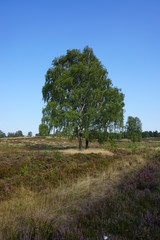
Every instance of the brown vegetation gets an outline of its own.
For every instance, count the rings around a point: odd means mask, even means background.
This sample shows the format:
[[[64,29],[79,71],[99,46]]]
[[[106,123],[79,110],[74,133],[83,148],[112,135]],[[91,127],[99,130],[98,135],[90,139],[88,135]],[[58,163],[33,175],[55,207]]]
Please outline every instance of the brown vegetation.
[[[158,153],[159,142],[143,142],[138,145],[123,141],[115,143],[113,147],[107,143],[99,148],[97,143],[92,143],[92,148],[85,154],[85,150],[79,153],[75,147],[76,141],[69,142],[67,139],[51,138],[23,138],[19,139],[4,139],[0,141],[0,237],[5,240],[4,236],[8,236],[9,239],[17,233],[22,231],[31,221],[44,223],[51,222],[54,227],[59,227],[66,226],[77,221],[79,215],[86,211],[87,205],[90,203],[94,204],[101,201],[118,190],[116,190],[122,178],[128,174],[145,165],[145,163]]]

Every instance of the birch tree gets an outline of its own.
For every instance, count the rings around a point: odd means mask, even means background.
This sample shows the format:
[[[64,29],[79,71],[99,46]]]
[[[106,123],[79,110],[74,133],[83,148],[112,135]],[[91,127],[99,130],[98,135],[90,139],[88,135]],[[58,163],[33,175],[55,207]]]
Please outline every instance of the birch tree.
[[[124,96],[118,88],[114,88],[111,81],[108,77],[108,73],[106,68],[102,64],[94,54],[92,49],[86,46],[82,52],[76,49],[67,50],[67,54],[53,60],[51,68],[49,68],[46,74],[45,83],[42,90],[43,97],[45,104],[43,111],[42,123],[47,124],[49,131],[54,127],[58,131],[62,131],[67,135],[77,136],[79,143],[79,149],[82,149],[82,137],[86,138],[86,147],[88,147],[90,132],[94,130],[97,131],[105,131],[111,125],[121,123],[123,122],[123,118]]]

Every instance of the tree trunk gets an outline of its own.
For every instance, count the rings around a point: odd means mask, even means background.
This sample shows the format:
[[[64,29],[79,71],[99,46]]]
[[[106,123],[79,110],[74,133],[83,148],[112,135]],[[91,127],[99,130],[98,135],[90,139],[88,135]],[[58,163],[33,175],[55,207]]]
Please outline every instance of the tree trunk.
[[[78,133],[79,141],[79,150],[82,150],[82,118],[80,118],[80,124]]]
[[[79,150],[82,150],[82,136],[80,132],[79,137]]]
[[[88,139],[86,139],[86,149],[88,149],[88,143],[89,143]]]

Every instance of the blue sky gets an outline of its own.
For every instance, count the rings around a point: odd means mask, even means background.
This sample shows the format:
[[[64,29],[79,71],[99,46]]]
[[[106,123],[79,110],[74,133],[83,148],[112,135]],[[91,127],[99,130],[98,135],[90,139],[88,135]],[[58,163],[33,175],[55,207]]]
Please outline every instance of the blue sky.
[[[45,75],[47,70],[51,65],[53,59],[66,53],[66,50],[75,48],[82,49],[87,45],[93,49],[95,54],[107,69],[114,86],[120,87],[125,95],[125,122],[129,115],[140,118],[142,122],[143,130],[160,130],[160,0],[67,0],[13,0],[1,0],[0,5],[0,129],[6,133],[22,130],[25,135],[31,130],[34,134],[38,132],[38,127],[41,122],[43,103],[41,91],[45,81]]]

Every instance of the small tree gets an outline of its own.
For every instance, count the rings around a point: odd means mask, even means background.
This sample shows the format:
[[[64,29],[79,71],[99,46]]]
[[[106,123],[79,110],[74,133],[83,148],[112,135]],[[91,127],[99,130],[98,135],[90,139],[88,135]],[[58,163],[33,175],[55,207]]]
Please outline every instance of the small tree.
[[[24,136],[21,130],[17,130],[19,131],[16,131],[15,136],[16,137],[24,137]]]
[[[129,116],[126,124],[126,130],[128,138],[131,139],[132,143],[133,142],[139,141],[138,142],[142,140],[142,124],[139,118],[137,117],[133,118],[135,117]]]
[[[26,136],[31,137],[33,136],[33,135],[31,131],[27,133],[29,134]]]
[[[0,138],[2,138],[6,137],[6,134],[2,131],[0,129]]]
[[[48,136],[49,134],[48,126],[47,125],[42,123],[42,124],[39,125],[39,136]]]

